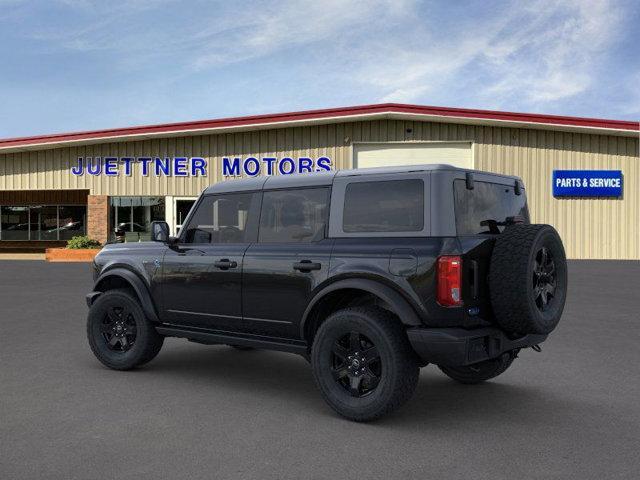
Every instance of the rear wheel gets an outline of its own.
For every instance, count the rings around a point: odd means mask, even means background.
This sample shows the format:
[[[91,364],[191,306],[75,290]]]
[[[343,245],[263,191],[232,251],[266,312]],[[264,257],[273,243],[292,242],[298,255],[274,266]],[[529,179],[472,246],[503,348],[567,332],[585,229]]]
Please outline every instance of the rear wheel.
[[[419,372],[417,359],[409,344],[404,329],[396,317],[387,311],[377,307],[354,307],[335,312],[322,324],[315,337],[312,349],[311,360],[314,377],[325,401],[340,415],[355,421],[368,421],[392,412],[408,400],[416,388]]]
[[[137,299],[127,290],[118,289],[107,291],[98,297],[90,308],[87,321],[87,334],[90,347],[96,357],[107,367],[118,370],[128,370],[144,364],[153,359],[159,352],[162,346],[164,337],[158,334],[154,327],[147,319]]]
[[[507,352],[497,358],[488,360],[467,366],[455,367],[439,366],[439,369],[449,377],[463,384],[477,384],[496,377],[506,371],[516,357],[517,352]]]

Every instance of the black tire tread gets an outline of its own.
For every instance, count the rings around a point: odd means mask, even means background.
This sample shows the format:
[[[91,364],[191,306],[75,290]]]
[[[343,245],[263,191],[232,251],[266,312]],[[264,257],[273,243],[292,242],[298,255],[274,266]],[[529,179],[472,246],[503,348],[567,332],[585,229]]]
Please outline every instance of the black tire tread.
[[[521,334],[534,333],[549,333],[540,330],[540,326],[532,323],[529,318],[528,304],[522,300],[528,297],[527,282],[527,273],[529,265],[529,258],[532,245],[543,230],[548,230],[560,238],[552,226],[544,224],[521,224],[508,227],[497,237],[490,263],[489,275],[490,297],[492,307],[499,325],[507,331]],[[496,288],[496,285],[504,285],[504,288]]]
[[[136,296],[126,289],[113,289],[106,292],[96,299],[96,304],[105,298],[119,295],[124,297],[129,301],[136,305],[138,311],[137,314],[144,320],[141,327],[137,325],[137,327],[145,330],[144,335],[138,337],[147,339],[141,346],[134,357],[125,362],[116,362],[112,361],[102,353],[100,348],[91,332],[91,310],[90,310],[87,323],[87,335],[90,347],[97,359],[106,366],[112,369],[121,371],[128,370],[141,366],[147,363],[157,356],[164,342],[164,337],[158,333],[154,327],[145,316],[143,311]]]
[[[313,375],[324,399],[337,413],[357,422],[370,421],[386,415],[396,410],[410,399],[417,386],[419,375],[419,364],[418,359],[409,342],[404,328],[397,317],[385,309],[375,306],[360,306],[346,308],[333,313],[321,325],[316,335],[317,339],[333,320],[339,316],[353,314],[367,317],[376,322],[392,345],[392,350],[399,368],[399,380],[394,386],[393,392],[390,396],[390,401],[374,411],[365,411],[355,415],[346,415],[335,406],[322,389],[315,375]],[[318,344],[314,342],[314,347]]]

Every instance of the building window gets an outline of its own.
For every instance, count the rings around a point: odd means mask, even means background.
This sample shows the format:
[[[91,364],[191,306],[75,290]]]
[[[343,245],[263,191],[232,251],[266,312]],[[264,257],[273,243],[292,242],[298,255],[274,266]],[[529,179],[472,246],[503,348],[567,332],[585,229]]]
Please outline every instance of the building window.
[[[59,206],[58,213],[59,226],[58,228],[60,240],[67,240],[78,235],[85,235],[85,229],[86,207],[82,206]]]
[[[86,229],[86,206],[42,205],[44,206],[0,206],[0,241],[48,241],[67,240],[77,235],[85,235]]]
[[[151,240],[151,234],[150,227],[152,221],[165,221],[165,201],[164,197],[110,197],[110,211],[111,239],[120,242],[134,242]]]
[[[1,207],[1,231],[0,233],[2,240],[29,240],[29,207],[13,206]]]

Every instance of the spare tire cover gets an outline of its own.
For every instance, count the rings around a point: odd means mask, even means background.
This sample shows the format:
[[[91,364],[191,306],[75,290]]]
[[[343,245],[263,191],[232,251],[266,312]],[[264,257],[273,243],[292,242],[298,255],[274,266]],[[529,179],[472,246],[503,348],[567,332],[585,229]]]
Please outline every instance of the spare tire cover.
[[[496,239],[490,263],[489,280],[490,299],[497,324],[506,331],[518,334],[536,333],[541,334],[548,334],[557,326],[564,308],[567,290],[567,270],[565,252],[562,242],[556,230],[551,225],[535,225],[516,224],[507,227]]]

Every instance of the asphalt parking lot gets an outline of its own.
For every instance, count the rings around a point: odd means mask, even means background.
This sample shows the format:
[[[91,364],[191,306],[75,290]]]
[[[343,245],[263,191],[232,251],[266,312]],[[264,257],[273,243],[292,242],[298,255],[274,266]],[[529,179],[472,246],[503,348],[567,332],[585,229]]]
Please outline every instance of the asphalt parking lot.
[[[640,313],[640,262],[571,262],[569,301],[560,325],[539,354],[527,349],[504,375],[484,385],[464,386],[454,383],[432,366],[423,369],[415,397],[398,413],[371,424],[356,424],[340,419],[321,401],[306,361],[294,355],[262,351],[239,352],[224,346],[204,346],[169,338],[159,356],[145,368],[130,372],[115,372],[102,367],[92,355],[86,343],[84,294],[92,286],[88,264],[49,264],[38,261],[0,261],[0,479],[116,479],[243,478],[270,479],[436,478],[511,479],[540,478],[636,478],[640,469]]]

